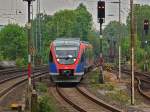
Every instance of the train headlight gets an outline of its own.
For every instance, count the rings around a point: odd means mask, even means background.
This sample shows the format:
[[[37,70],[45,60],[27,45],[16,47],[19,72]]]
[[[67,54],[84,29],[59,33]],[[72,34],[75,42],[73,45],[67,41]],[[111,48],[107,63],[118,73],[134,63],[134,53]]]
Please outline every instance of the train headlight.
[[[77,59],[73,59],[75,63],[76,60]]]
[[[57,59],[58,63],[60,59]]]

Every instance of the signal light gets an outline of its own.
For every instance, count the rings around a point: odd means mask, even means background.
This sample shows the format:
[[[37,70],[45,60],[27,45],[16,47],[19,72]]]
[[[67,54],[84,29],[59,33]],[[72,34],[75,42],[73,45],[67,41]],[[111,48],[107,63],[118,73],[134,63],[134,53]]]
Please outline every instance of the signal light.
[[[148,34],[149,26],[149,20],[145,19],[144,22],[144,29],[146,36]]]
[[[99,22],[104,22],[101,20],[104,20],[105,16],[105,1],[98,1],[97,6],[98,14],[98,18]]]

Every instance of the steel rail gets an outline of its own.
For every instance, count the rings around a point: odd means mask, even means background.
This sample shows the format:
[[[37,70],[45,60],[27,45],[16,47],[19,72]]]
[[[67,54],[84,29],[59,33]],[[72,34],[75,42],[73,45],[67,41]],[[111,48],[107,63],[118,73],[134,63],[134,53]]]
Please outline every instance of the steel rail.
[[[2,97],[10,91],[21,84],[28,80],[26,77],[25,79],[23,79],[20,81],[14,84],[8,88],[1,92],[0,93],[0,99]],[[37,78],[41,77],[45,74],[49,72],[47,71],[45,72],[43,72],[36,75],[32,76],[32,78]],[[38,70],[38,72],[39,72],[39,71]],[[25,76],[24,75],[24,77],[25,77]]]
[[[140,79],[136,79],[138,80],[138,90],[141,95],[147,99],[150,100],[150,96],[145,93],[141,88],[141,86],[140,88],[141,83]]]
[[[26,74],[28,73],[24,73],[23,75],[18,74],[20,75],[17,74],[13,76],[7,78],[0,81],[0,84],[4,83],[11,80],[24,76],[28,75]],[[33,73],[32,71],[32,74],[38,72],[42,71],[40,70],[45,70],[43,69],[39,70],[37,70],[36,72],[36,69]],[[9,76],[9,75],[8,74],[8,76]]]
[[[113,112],[122,112],[124,111],[111,105],[95,97],[96,96],[92,97],[92,96],[88,94],[79,87],[76,87],[77,90],[82,94],[92,101],[101,106]]]
[[[27,68],[22,67],[20,68],[16,68],[8,69],[0,70],[0,76],[3,75],[7,74],[12,73],[20,72],[27,71]],[[46,67],[46,65],[42,66],[44,65],[41,66],[37,66],[32,69],[40,69],[42,67]]]
[[[74,108],[79,111],[82,112],[86,112],[86,111],[76,104],[74,103],[69,99],[63,95],[58,86],[56,86],[56,90],[57,92],[61,97],[62,98],[69,104]]]
[[[150,100],[150,96],[145,93],[140,86],[141,86],[141,83],[142,81],[148,84],[150,83],[150,80],[144,79],[143,76],[147,78],[150,78],[150,75],[149,77],[148,73],[143,73],[135,71],[135,78],[138,82],[137,85],[137,89],[142,96],[147,99]],[[128,75],[131,74],[130,70],[127,70],[123,69],[122,72],[128,74]]]
[[[75,87],[76,90],[82,95],[91,101],[95,103],[101,107],[105,108],[106,109],[113,112],[123,112],[123,110],[121,110],[113,106],[108,104],[103,101],[100,101],[100,99],[96,99],[93,97],[84,92],[85,91],[80,90],[80,88],[79,87]],[[62,90],[57,86],[56,85],[56,90],[57,92],[61,97],[62,98],[69,104],[74,108],[77,110],[81,112],[88,112],[80,106],[75,103],[68,98],[68,97],[63,94],[64,93],[60,91]]]

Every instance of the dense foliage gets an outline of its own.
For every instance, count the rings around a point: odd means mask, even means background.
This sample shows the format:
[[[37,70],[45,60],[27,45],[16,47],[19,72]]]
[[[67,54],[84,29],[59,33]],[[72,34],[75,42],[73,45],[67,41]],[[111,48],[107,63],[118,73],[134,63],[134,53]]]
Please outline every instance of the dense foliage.
[[[81,40],[88,41],[93,45],[94,52],[95,56],[99,56],[100,49],[99,44],[100,46],[99,39],[99,32],[92,28],[92,16],[88,11],[86,7],[82,4],[80,4],[76,9],[72,10],[61,10],[52,15],[43,14],[43,13],[37,15],[32,22],[32,39],[32,43],[34,44],[36,43],[35,39],[37,38],[37,48],[35,54],[37,58],[38,56],[42,57],[44,63],[47,63],[48,59],[49,50],[49,46],[52,40],[63,37],[67,38],[74,37],[80,38]],[[4,27],[0,32],[0,60],[16,60],[16,62],[20,65],[25,64],[25,60],[27,60],[27,33],[25,29],[16,24],[9,24]],[[104,38],[103,45],[103,53],[104,57],[109,56],[109,48],[115,49],[116,51],[116,56],[118,56],[118,45],[119,35],[120,33],[122,52],[122,57],[127,60],[129,61],[130,57],[130,16],[128,16],[127,20],[127,24],[120,24],[116,21],[111,22],[104,28],[103,33]],[[135,57],[137,66],[142,67],[145,62],[146,58],[148,63],[150,63],[150,57],[149,59],[150,53],[150,42],[146,45],[145,41],[150,41],[150,33],[149,32],[146,36],[143,29],[143,25],[144,19],[149,19],[150,21],[150,6],[146,5],[136,5],[135,8],[134,13],[136,16],[136,28],[137,32],[135,41],[136,53]],[[42,18],[41,19],[41,34],[37,28],[39,28],[39,24],[38,17]],[[39,47],[40,41],[39,36],[41,35],[42,39],[41,44],[42,48],[40,53]],[[113,42],[116,43],[116,49],[114,45],[113,47]]]
[[[141,40],[145,39],[149,39],[150,33],[150,31],[147,36],[145,35],[144,30],[144,20],[146,19],[150,20],[150,13],[149,9],[150,11],[150,6],[148,5],[135,5],[134,8],[135,22],[136,26],[135,26],[137,31],[138,39]],[[130,18],[128,15],[127,22],[127,26],[130,27]]]
[[[45,63],[47,63],[48,58],[49,46],[51,41],[57,38],[62,38],[60,37],[68,38],[72,37],[76,38],[80,38],[82,40],[88,40],[89,33],[91,32],[92,28],[92,15],[87,11],[86,7],[82,4],[81,4],[74,10],[70,10],[64,9],[66,10],[61,10],[57,12],[53,15],[52,16],[44,14],[40,14],[41,20],[42,25],[41,23],[42,42],[43,48],[42,53],[41,53]],[[34,39],[36,38],[36,22],[37,18],[36,17],[33,21],[33,25]],[[39,53],[38,51],[36,55],[39,55]],[[93,37],[94,36],[90,37],[93,38]],[[37,16],[39,16],[38,14]],[[97,44],[97,41],[96,42]]]
[[[16,24],[10,24],[6,26],[0,31],[0,56],[2,61],[2,59],[7,60],[16,60],[18,64],[23,64],[25,59],[27,55],[27,38],[26,33],[24,29],[25,28],[23,28]]]
[[[146,19],[150,20],[150,14],[149,9],[150,11],[150,6],[146,5],[135,5],[134,10],[135,17],[135,21],[136,27],[135,25],[137,35],[136,36],[136,62],[139,66],[143,68],[143,64],[146,63],[146,59],[150,67],[150,57],[149,59],[150,53],[150,31],[147,36],[144,31],[144,20]],[[130,26],[129,17],[128,17],[127,21],[127,25],[128,27]],[[147,43],[144,41],[149,41],[149,43]],[[149,66],[148,68],[150,68]]]
[[[91,14],[87,11],[86,7],[82,4],[81,4],[76,8],[78,9],[72,10],[62,10],[58,12],[57,12],[52,16],[52,20],[47,23],[47,27],[49,32],[49,36],[53,39],[53,38],[62,37],[79,37],[83,40],[87,40],[88,31],[89,32],[91,31],[92,23],[92,18]]]
[[[82,4],[81,4],[74,10],[62,10],[58,12],[57,12],[52,16],[44,14],[38,14],[37,17],[40,16],[41,18],[41,35],[36,28],[39,23],[35,23],[37,22],[37,18],[35,18],[32,22],[33,27],[32,28],[32,38],[35,40],[36,34],[37,36],[37,47],[36,56],[42,56],[46,64],[47,62],[50,42],[56,38],[61,37],[75,37],[80,38],[83,40],[87,40],[87,37],[92,28],[92,15],[87,11],[86,7]],[[14,24],[8,24],[10,25],[6,25],[0,32],[0,60],[16,60],[16,62],[20,65],[24,64],[25,58],[27,61],[27,31],[25,31],[25,28],[18,26],[20,25]],[[39,50],[39,35],[43,36],[42,37],[42,49],[40,54]],[[32,40],[32,44],[35,44],[35,41],[33,41]]]
[[[149,36],[150,36],[150,33],[148,33],[148,35],[145,35],[144,28],[143,29],[144,24],[144,20],[146,19],[150,20],[150,14],[149,9],[150,11],[150,6],[146,5],[135,5],[134,9],[135,19],[135,26],[136,30],[135,41],[135,57],[136,63],[135,61],[136,67],[140,68],[139,67],[143,69],[144,64],[146,61],[147,59],[147,64],[148,62],[150,67],[150,62],[149,58],[150,54],[150,42],[146,43],[145,41],[149,41],[150,40]],[[127,25],[121,24],[121,26],[118,22],[114,21],[109,23],[104,30],[104,36],[107,40],[112,41],[116,41],[118,44],[118,37],[120,32],[121,38],[122,56],[124,60],[130,61],[130,40],[130,14],[127,19]]]
[[[125,24],[121,24],[120,26],[119,22],[115,21],[113,21],[109,23],[104,30],[104,34],[103,32],[105,38],[108,40],[111,40],[112,38],[116,41],[118,42],[119,38],[119,34],[120,34],[120,38],[124,38],[124,37],[128,36],[128,32],[127,28]]]

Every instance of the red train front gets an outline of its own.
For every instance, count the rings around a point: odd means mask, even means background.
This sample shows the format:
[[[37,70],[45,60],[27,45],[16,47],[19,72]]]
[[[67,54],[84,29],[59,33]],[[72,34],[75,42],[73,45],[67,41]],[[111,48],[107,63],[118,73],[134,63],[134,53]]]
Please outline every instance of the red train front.
[[[90,56],[89,51],[92,51],[92,46],[87,43],[80,41],[80,39],[72,38],[64,39],[64,38],[62,39],[57,39],[51,43],[50,47],[49,60],[49,67],[50,75],[52,80],[57,83],[58,82],[80,82],[80,81],[85,73],[85,72],[88,68],[92,66],[93,62],[93,58],[92,57],[93,55]]]

